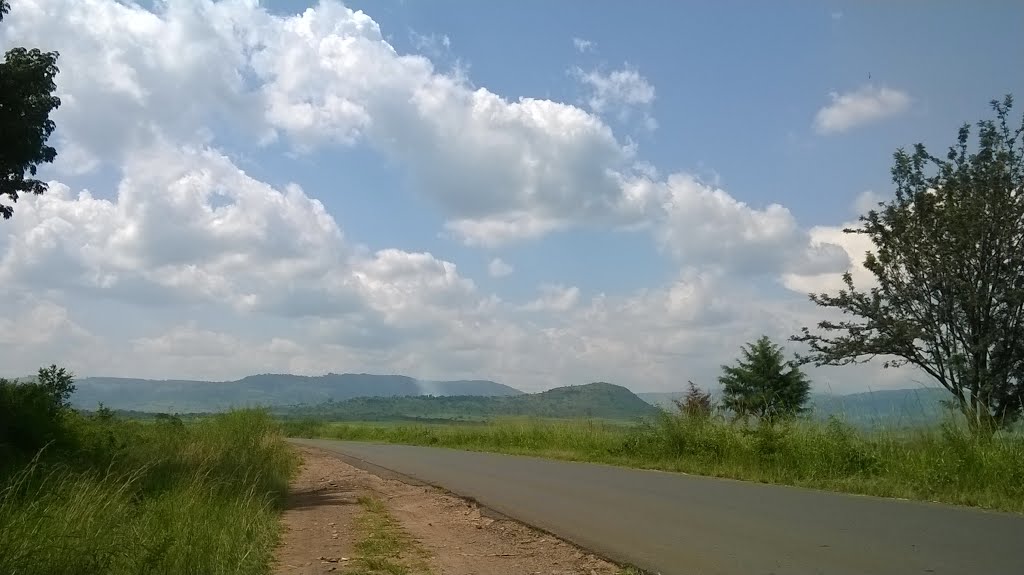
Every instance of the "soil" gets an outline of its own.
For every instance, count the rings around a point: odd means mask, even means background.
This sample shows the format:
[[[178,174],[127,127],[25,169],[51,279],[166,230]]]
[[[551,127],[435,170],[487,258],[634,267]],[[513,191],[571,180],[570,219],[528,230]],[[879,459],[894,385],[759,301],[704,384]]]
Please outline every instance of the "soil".
[[[354,547],[360,536],[354,522],[363,510],[357,499],[364,495],[376,497],[386,503],[390,514],[400,523],[402,529],[427,556],[431,575],[616,575],[622,572],[619,567],[558,539],[511,520],[488,517],[477,505],[434,488],[407,484],[394,479],[382,478],[352,466],[321,450],[304,446],[296,448],[303,457],[303,464],[292,484],[288,506],[283,516],[284,533],[276,555],[275,573],[281,575],[301,575],[345,573],[355,554]]]

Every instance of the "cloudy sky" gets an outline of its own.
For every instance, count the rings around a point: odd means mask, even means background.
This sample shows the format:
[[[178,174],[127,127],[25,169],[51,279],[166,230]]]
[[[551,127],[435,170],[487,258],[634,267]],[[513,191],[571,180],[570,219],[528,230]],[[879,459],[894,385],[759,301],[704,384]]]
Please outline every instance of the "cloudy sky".
[[[48,194],[18,202],[13,220],[0,223],[0,281],[6,291],[0,318],[0,360],[6,375],[20,375],[55,361],[82,375],[230,379],[253,373],[378,372],[433,378],[490,378],[528,390],[604,379],[640,390],[678,390],[690,379],[707,387],[744,342],[766,333],[779,341],[822,318],[805,293],[832,289],[847,268],[867,286],[860,264],[867,246],[839,230],[888,194],[891,153],[919,141],[944,149],[960,124],[987,116],[987,101],[1011,91],[1024,98],[1024,76],[1010,71],[1023,52],[1024,4],[1014,2],[921,4],[810,2],[644,3],[401,1],[212,1],[17,0],[0,27],[0,48],[23,45],[59,51],[57,162],[42,173],[51,182]],[[813,370],[816,388],[841,392],[927,384],[921,375],[869,367]]]

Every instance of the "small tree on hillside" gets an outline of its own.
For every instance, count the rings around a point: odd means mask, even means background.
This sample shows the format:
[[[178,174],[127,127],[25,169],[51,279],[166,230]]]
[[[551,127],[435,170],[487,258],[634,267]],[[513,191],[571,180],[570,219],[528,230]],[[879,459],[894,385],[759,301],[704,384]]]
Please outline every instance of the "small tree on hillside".
[[[723,387],[722,405],[742,419],[753,416],[771,425],[778,420],[792,417],[804,411],[811,385],[808,379],[794,363],[785,360],[781,347],[775,344],[765,335],[753,343],[745,345],[741,352],[743,357],[733,366],[723,366],[723,375],[718,379]]]
[[[52,162],[56,156],[56,150],[45,143],[56,127],[49,114],[60,105],[60,99],[54,95],[58,53],[16,47],[9,50],[0,64],[0,152],[0,199],[6,199],[14,204],[23,193],[42,194],[47,188],[46,183],[34,178],[40,164]],[[13,215],[13,206],[0,203],[0,214],[6,220]],[[10,9],[8,0],[0,0],[0,22]]]
[[[703,390],[695,385],[692,381],[688,381],[688,389],[686,395],[681,399],[675,399],[673,400],[680,414],[690,418],[705,419],[709,418],[713,411],[713,404],[710,393]]]
[[[986,435],[1019,419],[1024,408],[1024,121],[1020,127],[1010,126],[1011,96],[991,103],[996,118],[978,123],[978,150],[968,153],[969,125],[964,125],[944,159],[932,155],[919,143],[912,154],[897,150],[892,174],[896,197],[860,218],[861,226],[844,232],[868,235],[874,245],[874,253],[867,253],[863,266],[873,274],[878,286],[858,292],[849,273],[843,276],[846,287],[836,295],[810,294],[811,301],[853,318],[817,324],[824,333],[813,334],[805,327],[793,340],[808,343],[811,353],[800,361],[820,365],[845,365],[886,355],[885,367],[911,364],[930,375],[953,395],[954,402],[975,432]]]

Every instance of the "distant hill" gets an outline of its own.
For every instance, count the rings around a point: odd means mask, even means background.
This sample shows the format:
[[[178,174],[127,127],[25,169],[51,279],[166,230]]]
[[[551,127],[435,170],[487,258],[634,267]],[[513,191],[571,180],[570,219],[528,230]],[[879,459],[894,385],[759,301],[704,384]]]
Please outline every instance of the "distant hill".
[[[424,395],[449,396],[459,396],[463,395],[478,396],[506,396],[523,395],[522,391],[503,384],[486,380],[466,380],[444,381],[417,380]]]
[[[304,376],[285,374],[262,374],[249,376],[234,381],[216,382],[188,380],[159,380],[101,377],[90,377],[77,380],[72,402],[79,407],[91,409],[101,402],[112,409],[159,412],[205,412],[222,410],[234,407],[310,404],[373,396],[386,397],[430,394],[439,395],[508,396],[522,394],[519,390],[491,381],[421,381],[402,375],[348,374],[329,374],[321,376]]]
[[[464,420],[483,419],[502,416],[522,416],[552,418],[576,418],[585,417],[626,420],[655,415],[658,409],[645,402],[625,387],[602,382],[583,385],[561,387],[538,393],[496,397],[468,396],[429,397],[423,396],[397,397],[368,397],[311,405],[274,409],[275,414],[288,417],[310,417],[340,421],[417,420]]]
[[[939,388],[923,388],[870,391],[845,395],[823,394],[812,394],[810,399],[811,417],[822,420],[835,416],[852,424],[879,425],[916,425],[941,421],[946,413],[940,402],[951,398],[946,390]],[[685,392],[644,392],[636,395],[654,406],[670,409],[674,408],[673,400],[684,397]],[[714,400],[718,399],[717,390],[713,395]]]
[[[844,395],[833,395],[817,394],[812,399],[813,414],[817,418],[825,419],[834,415],[852,424],[891,425],[903,426],[939,422],[948,414],[940,401],[952,399],[952,395],[943,388],[921,388],[873,391]]]

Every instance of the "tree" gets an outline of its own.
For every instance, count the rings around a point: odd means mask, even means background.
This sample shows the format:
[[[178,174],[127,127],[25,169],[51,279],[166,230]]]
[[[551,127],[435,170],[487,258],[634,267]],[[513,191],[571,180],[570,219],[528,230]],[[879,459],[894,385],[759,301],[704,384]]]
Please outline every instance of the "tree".
[[[37,383],[52,400],[51,409],[54,414],[70,408],[70,398],[76,388],[74,384],[74,375],[63,368],[59,368],[55,365],[38,369]]]
[[[841,312],[854,319],[819,322],[820,334],[805,328],[792,340],[807,343],[811,352],[799,361],[819,365],[845,365],[885,356],[885,368],[910,364],[930,375],[954,396],[956,404],[976,433],[989,434],[1016,421],[1021,415],[1024,390],[1024,181],[1023,126],[1014,128],[1009,124],[1013,98],[1009,95],[1002,101],[990,102],[996,118],[978,122],[978,150],[969,152],[970,126],[965,124],[944,159],[931,155],[921,143],[911,153],[898,149],[891,173],[896,197],[859,218],[861,226],[844,232],[868,235],[875,249],[863,261],[878,285],[859,292],[848,272],[842,277],[846,287],[836,295],[809,295],[817,305]]]
[[[724,374],[718,379],[723,387],[722,406],[744,419],[752,415],[769,424],[781,419],[792,417],[803,412],[809,395],[810,381],[794,362],[785,361],[781,347],[775,344],[765,335],[753,343],[745,345],[741,351],[742,357],[735,366],[722,366]]]
[[[686,395],[681,399],[673,399],[679,413],[687,417],[699,419],[706,419],[711,416],[713,409],[713,405],[710,393],[699,388],[691,381],[689,381]]]
[[[57,151],[45,143],[56,127],[49,114],[60,105],[60,99],[55,96],[58,53],[16,47],[8,51],[0,65],[0,135],[0,199],[6,198],[14,204],[23,193],[41,194],[47,190],[46,183],[34,178],[40,164],[53,162]],[[0,203],[0,212],[5,220],[13,215],[13,206]],[[10,9],[8,0],[0,0],[0,22]]]
[[[52,365],[50,367],[40,368],[35,381],[23,381],[0,379],[0,455],[4,454],[6,448],[22,453],[33,453],[52,441],[62,442],[67,436],[65,423],[70,409],[70,396],[74,392],[73,375],[62,368]]]

